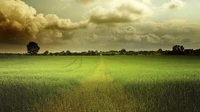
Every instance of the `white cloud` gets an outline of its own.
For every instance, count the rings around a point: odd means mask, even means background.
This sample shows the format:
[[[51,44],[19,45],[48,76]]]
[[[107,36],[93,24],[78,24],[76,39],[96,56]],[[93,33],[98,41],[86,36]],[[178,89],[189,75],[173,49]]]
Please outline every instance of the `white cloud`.
[[[106,23],[107,24],[120,23],[133,22],[141,20],[144,16],[151,14],[152,12],[146,5],[140,2],[133,0],[126,0],[128,1],[123,1],[115,3],[108,8],[105,8],[101,6],[98,6],[89,11],[90,15],[90,22],[96,23],[98,24],[102,24]]]
[[[143,3],[148,4],[152,4],[151,0],[142,0]]]
[[[171,0],[170,2],[166,3],[164,3],[162,7],[168,9],[179,9],[185,6],[186,4],[187,3],[181,0]]]

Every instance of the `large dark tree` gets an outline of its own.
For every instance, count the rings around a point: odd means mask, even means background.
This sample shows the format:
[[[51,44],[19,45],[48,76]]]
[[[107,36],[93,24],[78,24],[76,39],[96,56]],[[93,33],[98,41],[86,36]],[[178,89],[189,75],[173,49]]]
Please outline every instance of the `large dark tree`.
[[[174,52],[184,52],[184,47],[179,45],[175,45],[175,47],[174,45],[172,49],[173,51]]]
[[[40,49],[40,48],[36,42],[29,42],[29,44],[27,46],[27,52],[32,55],[36,55],[37,53]]]
[[[176,45],[172,47],[172,50],[173,54],[184,54],[184,47],[179,45]]]

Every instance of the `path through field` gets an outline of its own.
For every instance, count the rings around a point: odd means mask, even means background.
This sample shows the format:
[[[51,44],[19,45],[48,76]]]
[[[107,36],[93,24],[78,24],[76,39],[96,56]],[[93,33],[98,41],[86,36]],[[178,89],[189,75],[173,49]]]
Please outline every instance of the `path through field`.
[[[0,56],[0,112],[161,112],[200,112],[199,104],[200,98],[200,75],[198,75],[200,72],[199,65],[200,67],[200,61],[199,56],[120,56],[54,56]]]
[[[115,83],[112,82],[112,78],[107,73],[106,66],[103,58],[101,58],[97,67],[94,73],[82,81],[82,84],[78,87],[72,90],[74,91],[69,93],[71,93],[70,95],[68,92],[68,95],[65,100],[69,100],[67,101],[70,102],[64,105],[65,107],[68,111],[79,112],[85,111],[98,112],[110,111],[115,112],[134,111],[134,98],[124,92],[124,89],[122,85]]]

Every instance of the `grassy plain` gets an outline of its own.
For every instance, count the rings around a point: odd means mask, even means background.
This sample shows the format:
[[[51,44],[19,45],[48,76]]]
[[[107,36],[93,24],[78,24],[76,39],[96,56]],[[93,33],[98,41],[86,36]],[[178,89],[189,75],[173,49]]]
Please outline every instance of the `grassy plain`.
[[[32,56],[0,56],[0,112],[200,112],[200,57],[194,56],[107,56],[87,56],[83,57],[79,56]]]

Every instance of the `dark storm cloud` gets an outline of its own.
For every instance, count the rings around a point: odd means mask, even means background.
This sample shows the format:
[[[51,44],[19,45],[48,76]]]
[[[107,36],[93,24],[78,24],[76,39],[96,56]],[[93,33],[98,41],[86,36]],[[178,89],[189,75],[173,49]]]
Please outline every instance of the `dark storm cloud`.
[[[6,18],[2,12],[0,10],[0,22],[5,21],[6,21]]]
[[[17,43],[25,43],[29,41],[38,41],[41,43],[51,43],[58,39],[69,38],[67,37],[62,37],[65,36],[73,36],[71,35],[66,35],[69,31],[70,34],[72,30],[80,29],[81,28],[85,28],[87,25],[87,21],[73,22],[72,23],[70,19],[62,19],[57,16],[53,14],[43,15],[45,14],[37,14],[36,10],[32,7],[28,5],[24,2],[20,0],[1,0],[0,7],[0,42],[3,43],[7,43],[11,42],[12,44],[16,42]],[[64,36],[63,34],[64,32],[65,34]]]

